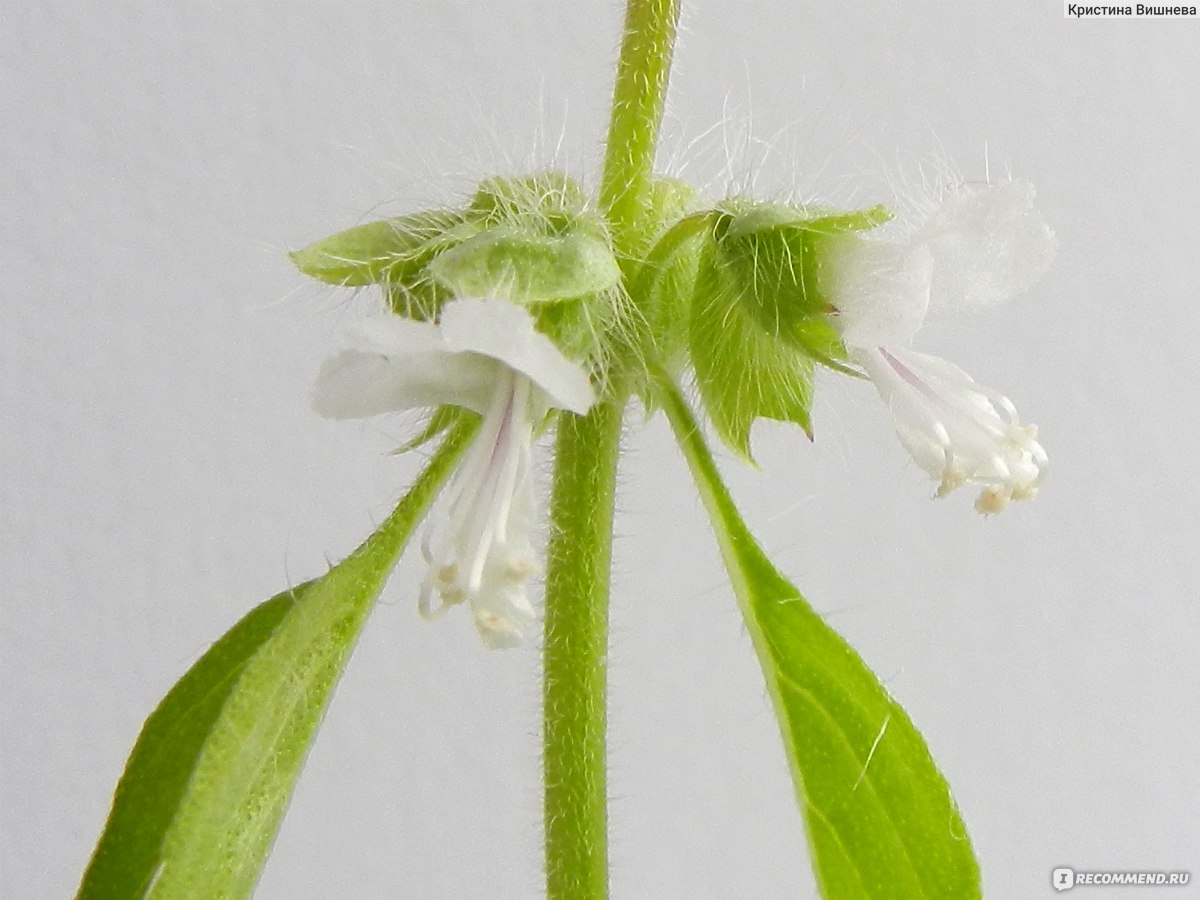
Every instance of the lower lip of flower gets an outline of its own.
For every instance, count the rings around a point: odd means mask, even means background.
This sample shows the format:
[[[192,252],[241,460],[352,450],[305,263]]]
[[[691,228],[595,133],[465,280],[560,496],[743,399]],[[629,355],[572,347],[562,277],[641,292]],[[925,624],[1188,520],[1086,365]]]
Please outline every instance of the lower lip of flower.
[[[1035,496],[1047,470],[1048,458],[1037,438],[1037,426],[1021,424],[1016,408],[1006,396],[974,381],[962,370],[938,358],[882,346],[855,354],[891,409],[901,439],[920,466],[939,481],[938,497],[947,495],[968,481],[982,487],[975,509],[986,515],[1002,511],[1010,500],[1025,500]]]

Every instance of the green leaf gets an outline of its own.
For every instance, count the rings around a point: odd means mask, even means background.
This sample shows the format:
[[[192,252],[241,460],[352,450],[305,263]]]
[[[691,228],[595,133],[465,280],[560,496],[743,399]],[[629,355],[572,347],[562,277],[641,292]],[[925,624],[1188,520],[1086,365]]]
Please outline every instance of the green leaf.
[[[502,226],[490,229],[438,256],[430,265],[430,271],[437,280],[459,295],[479,297],[503,297],[518,303],[534,303],[578,298],[603,292],[617,285],[622,275],[607,240],[586,231],[578,231],[560,235],[544,235],[515,226]]]
[[[210,648],[169,692],[145,724],[116,793],[110,818],[92,859],[80,893],[80,898],[142,897],[159,862],[162,839],[186,791],[196,761],[246,663],[272,635],[281,621],[314,582],[309,582],[274,597],[254,609]]]
[[[763,554],[732,501],[688,406],[673,384],[660,382],[661,399],[706,507],[763,672],[779,724],[800,807],[804,815],[816,879],[825,900],[970,900],[981,896],[978,868],[966,830],[946,783],[912,721],[856,653],[809,605]]]
[[[479,227],[462,213],[451,210],[431,210],[365,224],[345,230],[288,255],[303,273],[326,283],[341,286],[364,286],[381,283],[419,284],[429,279],[421,271],[435,255],[476,233]]]
[[[753,422],[760,417],[795,423],[811,435],[810,412],[814,359],[765,329],[742,298],[741,284],[719,263],[714,245],[708,245],[699,264],[688,327],[689,349],[697,384],[706,409],[720,438],[744,458],[751,461],[750,435]]]
[[[471,420],[453,430],[392,515],[355,552],[324,576],[276,596],[251,611],[185,674],[146,721],[115,794],[113,809],[81,885],[77,900],[243,898],[252,893],[312,740],[362,626],[394,562],[456,463],[477,424]]]

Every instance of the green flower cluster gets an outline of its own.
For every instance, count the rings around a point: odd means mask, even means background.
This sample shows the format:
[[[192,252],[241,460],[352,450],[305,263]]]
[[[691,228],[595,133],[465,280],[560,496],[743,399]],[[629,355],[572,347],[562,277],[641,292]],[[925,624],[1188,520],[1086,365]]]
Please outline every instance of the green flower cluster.
[[[875,228],[891,217],[882,206],[854,212],[731,199],[705,209],[690,186],[669,177],[654,180],[650,193],[652,216],[634,256],[616,254],[606,220],[578,183],[560,172],[546,172],[529,176],[488,178],[463,207],[428,210],[353,227],[291,254],[301,271],[331,285],[359,287],[379,284],[394,314],[421,321],[436,321],[444,304],[454,297],[503,299],[525,307],[565,356],[585,366],[602,392],[620,396],[636,393],[653,409],[653,379],[664,374],[672,378],[690,367],[715,431],[732,449],[748,459],[751,424],[760,417],[795,423],[810,434],[814,368],[819,363],[854,375],[834,322],[836,308],[822,291],[820,274],[829,241]]]

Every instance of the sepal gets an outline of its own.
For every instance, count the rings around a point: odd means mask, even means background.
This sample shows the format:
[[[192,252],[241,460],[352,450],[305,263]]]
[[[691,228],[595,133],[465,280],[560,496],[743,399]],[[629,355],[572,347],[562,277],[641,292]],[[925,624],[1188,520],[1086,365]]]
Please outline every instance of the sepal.
[[[580,220],[589,218],[589,201],[586,193],[578,183],[563,172],[547,171],[526,176],[491,176],[479,184],[469,206],[471,212],[482,217],[486,224],[493,225],[522,221],[547,233],[565,233],[576,229]]]
[[[887,221],[891,214],[881,206],[855,212],[830,211],[823,209],[763,204],[747,206],[734,202],[727,205],[729,215],[714,229],[720,265],[746,312],[772,337],[790,343],[817,361],[845,371],[846,351],[828,315],[834,310],[820,285],[820,273],[827,243],[832,236],[869,230]]]
[[[717,213],[710,211],[690,212],[696,192],[690,185],[672,178],[659,178],[652,183],[650,191],[656,237],[643,259],[632,292],[638,312],[635,341],[638,355],[645,360],[652,360],[660,369],[673,375],[686,363],[686,323],[700,259],[707,242],[711,240],[711,229]],[[649,409],[653,404],[653,391],[645,390],[643,398]]]
[[[511,225],[497,225],[440,254],[429,264],[429,273],[439,283],[459,296],[502,297],[525,305],[585,297],[606,291],[618,284],[621,274],[611,248],[606,239],[584,231],[550,235]]]

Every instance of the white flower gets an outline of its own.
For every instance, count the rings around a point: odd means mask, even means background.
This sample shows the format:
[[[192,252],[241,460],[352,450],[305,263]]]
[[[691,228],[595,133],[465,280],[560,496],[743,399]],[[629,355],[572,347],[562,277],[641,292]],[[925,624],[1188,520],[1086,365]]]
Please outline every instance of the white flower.
[[[427,526],[422,548],[430,569],[421,589],[420,610],[429,619],[453,606],[467,601],[483,641],[492,648],[517,646],[536,617],[525,592],[527,581],[539,570],[530,540],[533,509],[531,458],[534,427],[550,407],[585,413],[596,399],[585,369],[566,358],[549,338],[537,331],[527,310],[508,301],[461,298],[446,304],[436,325],[385,314],[349,328],[346,348],[324,363],[314,388],[313,405],[319,414],[333,418],[362,418],[386,412],[452,404],[473,410],[484,416],[480,429],[457,472],[438,520]]]
[[[1055,254],[1055,238],[1033,206],[1034,190],[1029,184],[1010,182],[996,185],[962,187],[954,190],[916,231],[903,240],[886,241],[847,237],[835,239],[820,272],[821,288],[836,309],[836,321],[853,360],[861,366],[891,410],[898,436],[917,464],[939,482],[937,496],[944,496],[967,481],[982,487],[975,507],[984,515],[1001,511],[1009,501],[1035,497],[1049,461],[1037,438],[1036,426],[1022,424],[1013,404],[1005,396],[972,380],[963,370],[939,358],[914,352],[904,346],[920,327],[929,309],[972,308],[999,302],[1023,292],[1043,274]]]

